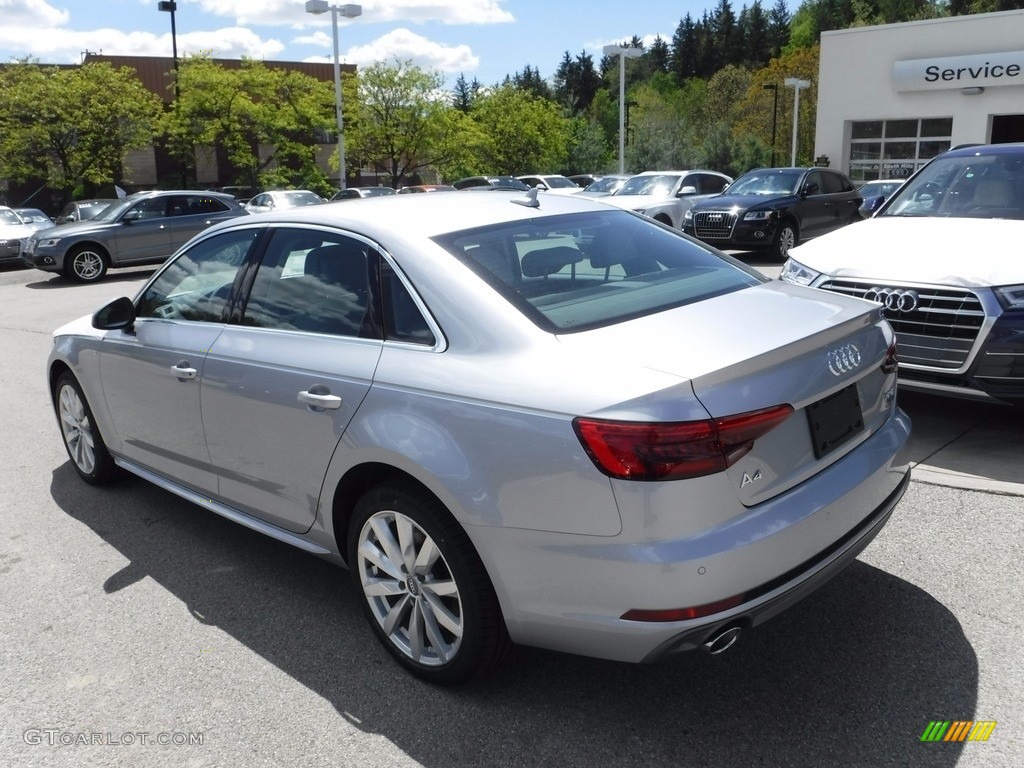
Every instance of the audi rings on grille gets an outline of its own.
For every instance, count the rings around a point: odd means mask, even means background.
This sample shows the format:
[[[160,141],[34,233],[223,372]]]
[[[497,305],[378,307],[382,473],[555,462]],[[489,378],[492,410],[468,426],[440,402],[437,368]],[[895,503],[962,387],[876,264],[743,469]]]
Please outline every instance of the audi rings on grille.
[[[826,357],[829,370],[835,376],[839,376],[845,373],[852,371],[860,365],[862,359],[859,349],[855,344],[849,343],[828,352]]]
[[[911,312],[919,306],[919,296],[916,291],[908,289],[873,287],[864,294],[863,298],[882,304],[888,310],[899,312]]]

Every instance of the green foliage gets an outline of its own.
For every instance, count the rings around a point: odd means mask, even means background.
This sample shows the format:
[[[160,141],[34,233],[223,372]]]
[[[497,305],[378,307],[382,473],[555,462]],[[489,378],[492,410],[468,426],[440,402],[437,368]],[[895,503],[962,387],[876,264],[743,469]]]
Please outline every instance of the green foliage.
[[[487,94],[479,96],[471,114],[473,119],[482,131],[480,150],[481,171],[518,175],[565,167],[568,157],[567,149],[570,133],[567,121],[556,104],[532,95],[509,84],[498,88]]]
[[[358,73],[358,113],[350,136],[357,155],[390,175],[395,185],[425,167],[446,163],[452,152],[451,133],[458,125],[444,117],[452,108],[439,97],[443,84],[440,74],[423,70],[408,61],[395,61],[387,64],[377,63]]]
[[[0,68],[0,176],[16,181],[40,177],[67,193],[84,183],[99,184],[121,181],[123,174],[122,164],[128,151],[146,147],[152,143],[160,107],[159,99],[144,88],[132,70],[115,68],[108,63],[92,63],[76,68],[45,67],[27,60]]]
[[[333,84],[323,82],[299,72],[269,67],[260,61],[243,59],[239,68],[226,67],[205,56],[190,56],[180,63],[179,99],[164,116],[163,124],[171,151],[184,159],[190,159],[198,146],[212,146],[230,165],[234,182],[250,186],[297,186],[314,188],[322,184],[324,176],[316,164],[314,137],[333,129],[335,121]]]

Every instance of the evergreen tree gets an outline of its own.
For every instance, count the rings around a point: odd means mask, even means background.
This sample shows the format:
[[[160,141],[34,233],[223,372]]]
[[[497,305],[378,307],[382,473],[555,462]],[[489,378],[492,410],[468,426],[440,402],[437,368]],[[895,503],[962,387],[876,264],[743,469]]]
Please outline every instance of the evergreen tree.
[[[475,94],[466,81],[464,74],[460,73],[455,85],[452,96],[452,106],[464,114],[470,112]]]

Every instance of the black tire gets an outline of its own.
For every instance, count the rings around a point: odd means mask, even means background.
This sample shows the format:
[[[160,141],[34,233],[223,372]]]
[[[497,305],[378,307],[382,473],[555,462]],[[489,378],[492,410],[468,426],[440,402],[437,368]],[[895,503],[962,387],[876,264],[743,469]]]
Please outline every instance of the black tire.
[[[59,376],[54,389],[53,398],[63,442],[71,462],[77,473],[85,482],[95,485],[106,485],[116,478],[117,468],[96,425],[93,414],[79,384],[72,374],[65,372]]]
[[[799,244],[799,234],[797,226],[791,220],[782,220],[776,231],[770,251],[772,257],[780,263],[784,262],[788,257],[789,250]]]
[[[491,672],[511,646],[494,588],[480,559],[462,528],[440,502],[411,483],[380,484],[367,492],[355,505],[347,543],[348,560],[354,585],[363,598],[361,602],[374,633],[395,659],[415,676],[438,685],[456,685]],[[420,558],[436,552],[427,563]]]
[[[73,248],[65,255],[64,268],[65,275],[71,280],[84,283],[100,281],[105,275],[109,266],[109,256],[101,247],[89,245],[81,245]]]

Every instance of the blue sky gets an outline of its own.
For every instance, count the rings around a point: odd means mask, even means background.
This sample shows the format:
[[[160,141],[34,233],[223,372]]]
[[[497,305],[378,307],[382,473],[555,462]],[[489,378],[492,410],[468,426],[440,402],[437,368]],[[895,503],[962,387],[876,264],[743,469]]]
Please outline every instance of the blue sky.
[[[695,20],[714,8],[717,0],[362,0],[362,16],[354,20],[338,19],[342,61],[362,66],[398,58],[443,73],[450,88],[461,73],[488,86],[530,65],[550,80],[566,50],[574,56],[585,50],[599,63],[603,44],[625,41],[635,35],[649,41],[659,34],[669,42],[679,22],[688,11]],[[171,56],[170,14],[158,12],[158,0],[0,0],[0,62],[30,56],[44,63],[79,63],[85,51],[114,55]],[[332,61],[331,13],[315,16],[305,12],[305,0],[178,0],[175,16],[179,56],[205,51],[218,58],[248,57],[267,60]],[[734,0],[733,9],[737,14],[745,2]],[[775,0],[761,0],[767,12]],[[344,0],[330,0],[332,5],[344,5]]]

